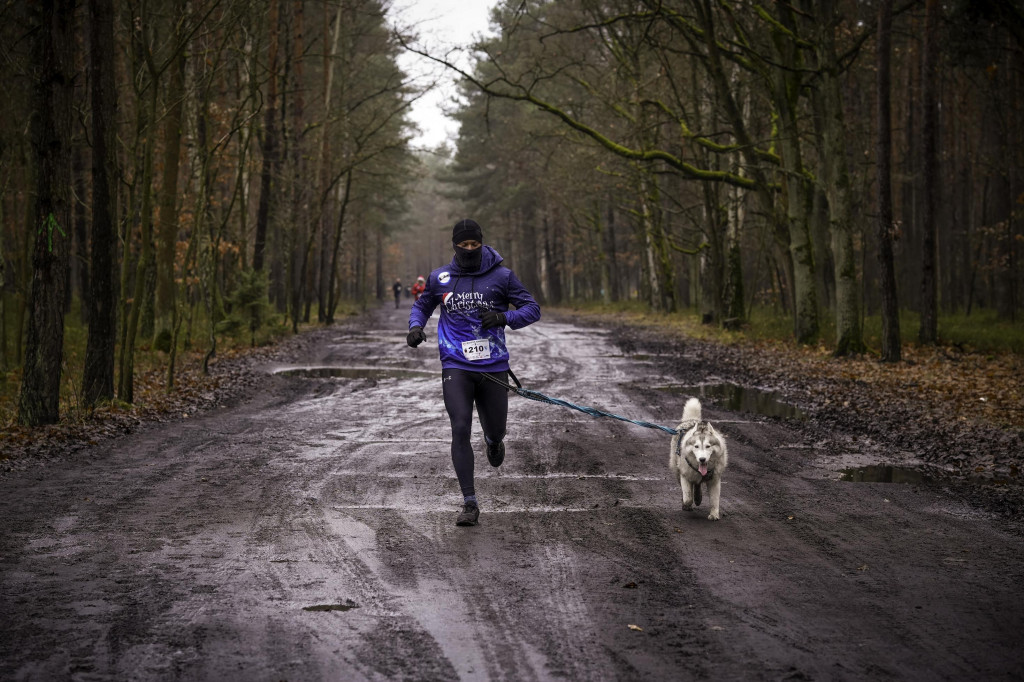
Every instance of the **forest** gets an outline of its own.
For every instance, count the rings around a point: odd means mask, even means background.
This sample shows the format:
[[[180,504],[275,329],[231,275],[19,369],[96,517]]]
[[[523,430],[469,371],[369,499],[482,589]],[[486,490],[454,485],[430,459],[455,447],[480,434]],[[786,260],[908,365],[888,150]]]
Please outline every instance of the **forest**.
[[[307,325],[326,325],[388,297],[393,279],[408,283],[450,258],[450,226],[457,218],[472,217],[543,306],[631,303],[664,315],[694,315],[710,325],[741,329],[756,310],[785,320],[798,344],[826,342],[835,356],[870,353],[887,362],[900,362],[902,343],[938,344],[944,316],[955,314],[1018,323],[1024,301],[1024,220],[1024,8],[1018,0],[504,0],[492,12],[492,32],[470,47],[471,67],[422,41],[415,27],[396,23],[386,0],[41,0],[0,7],[0,73],[7,95],[0,104],[0,372],[13,419],[30,426],[57,422],[70,407],[134,402],[140,356],[159,364],[166,390],[173,390],[183,353],[200,353],[204,368],[229,339],[251,345]],[[436,149],[417,149],[409,107],[431,86],[398,65],[404,51],[419,53],[459,77],[458,139]],[[869,347],[863,331],[867,317],[881,318],[881,341]],[[920,320],[913,339],[900,329],[901,313]]]

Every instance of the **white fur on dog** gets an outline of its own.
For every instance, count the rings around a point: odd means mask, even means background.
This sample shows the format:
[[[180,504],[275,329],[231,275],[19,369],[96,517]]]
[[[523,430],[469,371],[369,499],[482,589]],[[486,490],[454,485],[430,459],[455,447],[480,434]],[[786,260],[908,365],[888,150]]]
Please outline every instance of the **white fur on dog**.
[[[725,438],[708,422],[701,420],[701,402],[695,398],[690,398],[685,405],[681,422],[677,428],[680,433],[672,437],[669,465],[671,471],[678,479],[682,492],[682,505],[684,510],[693,510],[695,500],[700,494],[699,488],[702,482],[706,483],[710,500],[709,520],[718,520],[720,516],[721,477],[728,463],[728,458]]]

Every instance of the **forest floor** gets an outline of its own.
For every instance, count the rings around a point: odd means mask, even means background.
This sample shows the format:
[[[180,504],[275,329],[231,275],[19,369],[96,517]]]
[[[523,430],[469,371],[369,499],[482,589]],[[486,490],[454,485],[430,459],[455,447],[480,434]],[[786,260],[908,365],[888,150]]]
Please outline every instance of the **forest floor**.
[[[270,348],[219,358],[209,379],[197,375],[164,410],[112,411],[78,423],[6,435],[0,490],[0,679],[308,680],[787,679],[1020,679],[1024,674],[1019,632],[1024,631],[1024,519],[1020,479],[1021,431],[1007,415],[1021,386],[1018,360],[939,350],[890,368],[865,359],[835,361],[818,350],[693,340],[649,323],[548,311],[539,323],[507,333],[515,371],[526,387],[575,403],[674,427],[687,397],[697,395],[729,446],[719,522],[707,519],[707,504],[687,513],[667,467],[669,438],[665,433],[512,396],[506,461],[496,470],[477,456],[476,485],[482,513],[477,528],[453,525],[461,502],[449,457],[450,429],[441,398],[440,365],[432,342],[413,350],[404,345],[407,311],[384,307],[331,328],[309,331]]]

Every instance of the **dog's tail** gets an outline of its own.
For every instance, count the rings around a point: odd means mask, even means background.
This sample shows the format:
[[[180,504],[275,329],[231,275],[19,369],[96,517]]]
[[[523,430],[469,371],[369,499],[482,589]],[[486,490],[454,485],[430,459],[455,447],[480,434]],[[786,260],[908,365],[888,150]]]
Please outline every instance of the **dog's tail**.
[[[685,404],[682,416],[682,421],[685,422],[690,421],[697,422],[701,420],[701,404],[698,398],[690,398]]]

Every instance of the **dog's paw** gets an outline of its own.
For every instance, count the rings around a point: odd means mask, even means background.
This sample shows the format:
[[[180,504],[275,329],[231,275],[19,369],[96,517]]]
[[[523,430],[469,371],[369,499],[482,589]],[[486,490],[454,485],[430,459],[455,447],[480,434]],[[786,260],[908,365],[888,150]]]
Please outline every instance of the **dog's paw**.
[[[692,511],[693,509],[693,502],[691,501],[684,501],[682,504],[682,509],[685,511]]]
[[[719,512],[716,510],[712,510],[709,514],[707,518],[709,519],[707,520],[719,520],[720,516]]]

